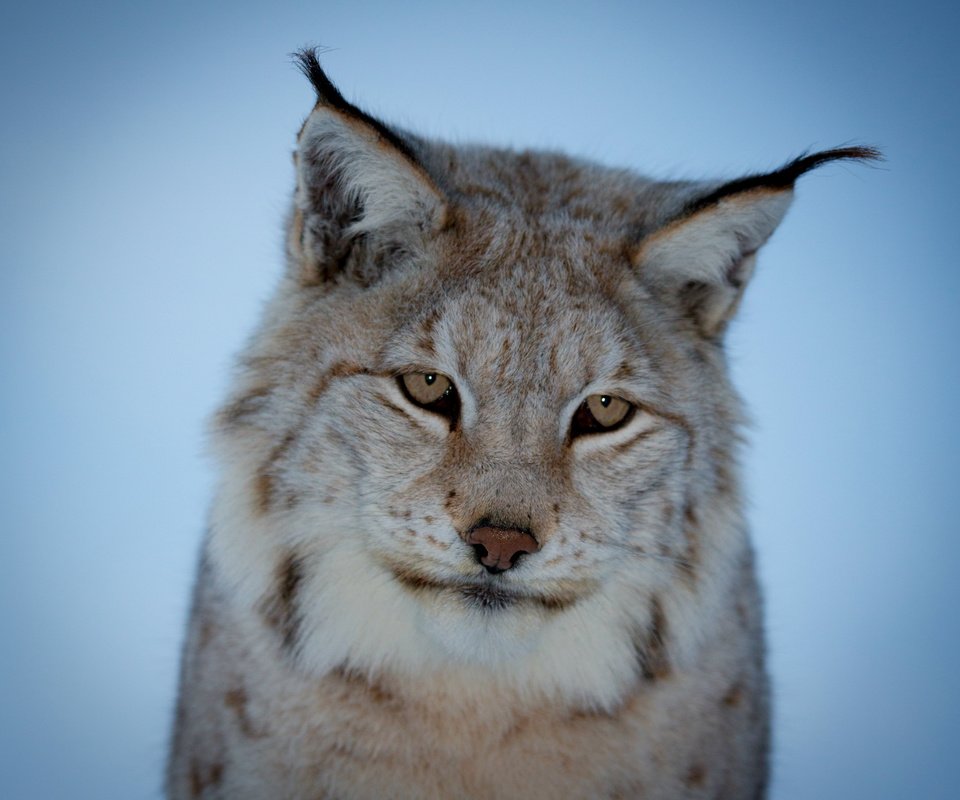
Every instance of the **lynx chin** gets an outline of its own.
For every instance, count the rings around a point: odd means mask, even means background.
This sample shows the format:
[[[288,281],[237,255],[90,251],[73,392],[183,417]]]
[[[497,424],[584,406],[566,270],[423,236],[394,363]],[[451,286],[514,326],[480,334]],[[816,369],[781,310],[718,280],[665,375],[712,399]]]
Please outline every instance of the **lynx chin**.
[[[725,181],[658,181],[559,154],[444,144],[389,126],[348,103],[326,76],[312,50],[297,56],[318,97],[298,135],[284,274],[259,326],[239,360],[232,392],[216,416],[213,439],[221,475],[203,548],[186,645],[167,781],[169,797],[273,800],[366,799],[761,798],[766,790],[769,717],[761,609],[737,472],[742,406],[728,379],[723,336],[754,268],[756,254],[787,212],[796,178],[827,161],[878,159],[873,148],[847,147],[802,156],[771,172]]]

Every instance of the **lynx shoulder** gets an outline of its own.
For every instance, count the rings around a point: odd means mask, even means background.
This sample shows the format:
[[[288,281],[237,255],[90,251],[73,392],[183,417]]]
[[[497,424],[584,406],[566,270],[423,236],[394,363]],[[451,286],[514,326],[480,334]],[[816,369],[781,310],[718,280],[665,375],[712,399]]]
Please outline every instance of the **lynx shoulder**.
[[[741,409],[725,364],[722,336],[754,268],[755,255],[786,213],[797,177],[828,160],[877,158],[871,148],[844,148],[806,155],[777,170],[729,181],[661,182],[557,154],[446,145],[387,126],[347,102],[327,78],[312,51],[298,57],[319,98],[297,137],[295,193],[288,223],[287,269],[258,329],[240,358],[233,391],[215,418],[215,446],[221,473],[203,551],[182,668],[179,703],[167,779],[170,798],[756,798],[765,794],[769,716],[760,602],[743,514],[737,464]]]

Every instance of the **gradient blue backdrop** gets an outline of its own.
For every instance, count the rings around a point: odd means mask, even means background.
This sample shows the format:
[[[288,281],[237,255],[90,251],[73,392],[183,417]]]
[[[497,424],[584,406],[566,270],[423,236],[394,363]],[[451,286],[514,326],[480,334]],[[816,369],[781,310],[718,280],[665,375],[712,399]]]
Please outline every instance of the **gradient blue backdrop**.
[[[794,208],[766,250],[730,343],[735,373],[756,419],[746,466],[768,616],[776,705],[773,798],[954,798],[959,736],[956,489],[958,462],[958,102],[957,13],[946,3],[674,3],[656,3],[296,3],[10,4],[0,11],[0,354],[2,367],[0,475],[0,795],[13,800],[158,798],[186,605],[213,474],[203,453],[203,423],[225,388],[231,356],[250,329],[279,272],[282,218],[292,182],[290,147],[313,96],[285,55],[306,42],[332,46],[324,62],[347,96],[386,118],[435,136],[554,148],[669,177],[726,177],[775,166],[805,149],[857,141],[881,145],[889,160],[881,169],[833,165],[803,179]]]

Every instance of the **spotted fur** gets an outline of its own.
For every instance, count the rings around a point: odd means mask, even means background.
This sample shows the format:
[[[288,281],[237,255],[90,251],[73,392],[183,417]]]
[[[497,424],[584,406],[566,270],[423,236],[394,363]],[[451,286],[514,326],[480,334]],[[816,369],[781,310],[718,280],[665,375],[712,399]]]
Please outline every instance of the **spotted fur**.
[[[752,270],[755,254],[786,213],[796,177],[826,160],[875,158],[870,148],[843,148],[797,159],[778,171],[727,182],[659,182],[556,154],[446,145],[391,128],[347,103],[308,50],[299,58],[319,97],[298,138],[296,187],[288,229],[288,267],[260,326],[240,360],[233,391],[216,418],[214,439],[221,468],[183,662],[179,707],[168,776],[170,798],[742,798],[763,796],[766,781],[769,717],[760,605],[737,473],[741,405],[728,380],[722,337]],[[466,535],[480,525],[529,533],[540,547],[500,574],[486,573]],[[585,397],[612,393],[637,409],[619,429],[576,437],[570,423]],[[448,375],[458,393],[457,413],[444,416],[411,402],[396,378],[411,371]]]

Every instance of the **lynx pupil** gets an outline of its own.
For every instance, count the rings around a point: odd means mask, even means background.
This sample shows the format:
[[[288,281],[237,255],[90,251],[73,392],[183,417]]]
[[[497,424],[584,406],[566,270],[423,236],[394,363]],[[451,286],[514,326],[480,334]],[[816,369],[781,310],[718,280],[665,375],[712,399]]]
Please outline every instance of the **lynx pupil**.
[[[575,413],[572,421],[571,432],[572,437],[613,431],[623,426],[632,418],[635,408],[633,404],[617,396],[597,394],[589,396],[580,406]]]
[[[439,373],[414,372],[405,374],[398,377],[398,384],[406,399],[417,406],[448,418],[451,423],[451,429],[455,424],[459,415],[460,402],[458,393],[451,380],[447,377]]]

